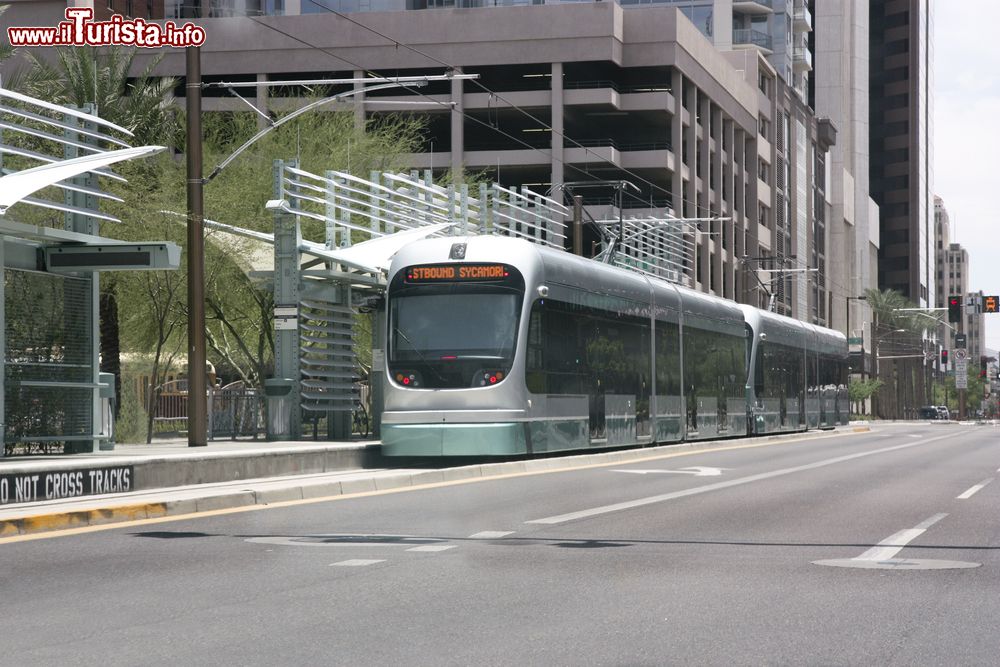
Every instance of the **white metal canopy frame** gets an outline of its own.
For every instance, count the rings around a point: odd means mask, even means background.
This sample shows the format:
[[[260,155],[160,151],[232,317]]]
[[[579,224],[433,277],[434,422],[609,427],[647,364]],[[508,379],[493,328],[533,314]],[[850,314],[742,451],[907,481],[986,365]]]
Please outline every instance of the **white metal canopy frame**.
[[[138,244],[100,236],[98,222],[121,222],[101,209],[101,202],[123,200],[101,187],[101,179],[126,180],[108,168],[121,161],[147,156],[165,149],[159,146],[130,147],[131,131],[97,116],[91,108],[71,109],[0,87],[0,257],[4,272],[0,288],[0,338],[4,362],[0,374],[0,408],[3,446],[49,451],[95,451],[113,438],[107,403],[102,402],[99,360],[99,271],[145,268],[177,268],[180,248],[169,242]]]
[[[60,182],[87,173],[115,178],[115,174],[101,169],[117,162],[153,154],[166,149],[161,146],[130,147],[120,139],[100,131],[86,130],[68,122],[65,117],[132,136],[130,131],[93,115],[65,108],[0,87],[0,129],[14,132],[86,151],[86,155],[68,159],[60,159],[5,143],[0,143],[0,154],[8,154],[39,161],[42,165],[19,171],[4,170],[0,180],[0,215],[4,215],[11,206],[22,201],[35,206],[45,206],[45,200],[27,199],[30,195],[52,184],[73,191],[73,184]],[[100,190],[88,189],[84,193],[99,198],[122,201],[116,197]],[[90,139],[90,143],[81,142],[65,135],[79,132]],[[73,213],[54,202],[49,202],[49,208]],[[95,210],[88,213],[104,219],[118,221]],[[125,147],[116,149],[104,149],[97,142]],[[52,128],[63,131],[63,136],[51,133]],[[61,118],[53,118],[45,113],[59,113]],[[7,120],[8,116],[16,117],[16,121]]]

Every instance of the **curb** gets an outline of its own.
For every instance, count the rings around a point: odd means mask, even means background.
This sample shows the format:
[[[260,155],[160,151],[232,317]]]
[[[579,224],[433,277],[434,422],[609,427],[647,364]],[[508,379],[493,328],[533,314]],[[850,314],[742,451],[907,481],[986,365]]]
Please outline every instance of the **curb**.
[[[0,538],[10,538],[71,529],[113,525],[119,523],[256,507],[287,503],[294,503],[389,491],[411,487],[567,471],[696,453],[709,449],[724,450],[764,446],[790,440],[813,440],[871,431],[871,427],[854,427],[837,431],[816,431],[780,434],[730,440],[683,443],[646,448],[474,465],[385,475],[373,473],[371,477],[342,480],[321,480],[295,483],[291,486],[266,489],[242,489],[230,491],[205,490],[205,495],[199,497],[141,503],[127,502],[116,504],[109,498],[107,507],[34,514],[0,520]],[[247,480],[248,484],[268,482],[266,478]]]

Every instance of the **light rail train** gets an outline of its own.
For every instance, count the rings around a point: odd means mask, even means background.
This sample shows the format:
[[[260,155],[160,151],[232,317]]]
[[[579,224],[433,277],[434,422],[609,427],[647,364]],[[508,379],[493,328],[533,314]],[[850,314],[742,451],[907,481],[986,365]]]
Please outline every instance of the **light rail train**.
[[[390,456],[497,456],[699,440],[832,427],[848,420],[846,339],[841,333],[701,293],[651,277],[517,239],[481,236],[436,238],[411,243],[394,257],[388,276],[385,410],[382,417],[383,453]]]

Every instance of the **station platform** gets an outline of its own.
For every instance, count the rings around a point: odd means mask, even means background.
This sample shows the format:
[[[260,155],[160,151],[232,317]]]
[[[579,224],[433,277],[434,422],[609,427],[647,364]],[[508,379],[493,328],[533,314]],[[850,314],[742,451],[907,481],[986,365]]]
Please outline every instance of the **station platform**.
[[[715,447],[742,446],[765,441],[830,437],[871,430],[867,425],[848,425],[833,430],[783,434],[721,441],[711,441],[489,462],[443,460],[427,461],[382,460],[379,441],[349,442],[307,442],[216,441],[205,447],[189,448],[185,440],[159,442],[149,445],[125,445],[106,452],[58,457],[47,456],[0,458],[0,540],[7,541],[50,531],[112,525],[127,521],[169,519],[184,515],[209,512],[244,511],[278,503],[301,503],[424,485],[437,485],[488,477],[549,472],[564,468],[632,462]]]
[[[380,444],[377,440],[347,442],[239,440],[235,441],[218,440],[201,447],[188,447],[186,439],[157,440],[150,444],[133,444],[117,445],[113,450],[63,456],[42,455],[34,456],[0,457],[0,477],[76,471],[133,467],[127,490],[132,491],[286,475],[318,473],[370,467],[378,464]],[[4,499],[0,489],[0,506],[13,501]],[[87,492],[72,495],[92,495]]]

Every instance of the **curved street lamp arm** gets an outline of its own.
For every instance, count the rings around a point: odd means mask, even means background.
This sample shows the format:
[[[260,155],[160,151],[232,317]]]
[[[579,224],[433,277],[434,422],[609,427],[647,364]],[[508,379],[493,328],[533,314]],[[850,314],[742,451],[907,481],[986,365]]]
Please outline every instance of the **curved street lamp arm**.
[[[400,87],[417,87],[426,85],[426,81],[418,81],[414,82],[400,83],[394,82],[376,85],[367,88],[350,90],[315,101],[283,117],[267,127],[261,130],[215,167],[204,182],[210,182],[238,156],[258,140],[282,125],[324,104],[358,94],[382,89]]]

